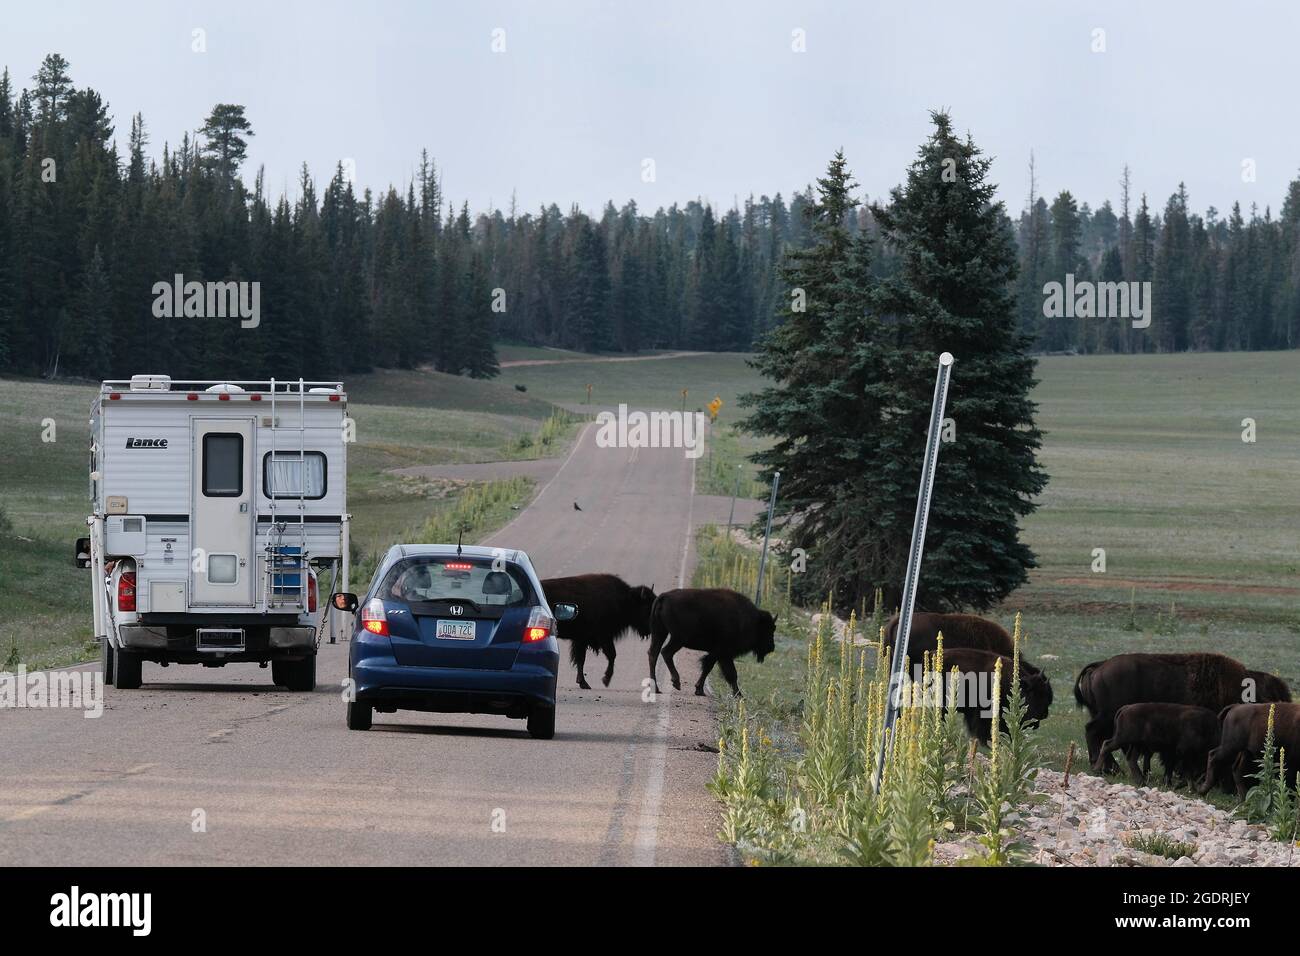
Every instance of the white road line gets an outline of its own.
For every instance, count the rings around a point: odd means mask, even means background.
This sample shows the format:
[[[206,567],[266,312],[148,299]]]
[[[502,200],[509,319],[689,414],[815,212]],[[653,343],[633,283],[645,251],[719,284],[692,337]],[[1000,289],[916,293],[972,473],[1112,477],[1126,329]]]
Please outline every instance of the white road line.
[[[647,774],[646,788],[643,796],[633,855],[633,866],[654,866],[657,848],[658,824],[663,793],[668,733],[672,709],[666,696],[659,695],[657,702],[660,709],[657,718]],[[678,587],[684,587],[693,525],[693,508],[696,486],[696,459],[692,459],[690,491],[684,549],[678,577]]]

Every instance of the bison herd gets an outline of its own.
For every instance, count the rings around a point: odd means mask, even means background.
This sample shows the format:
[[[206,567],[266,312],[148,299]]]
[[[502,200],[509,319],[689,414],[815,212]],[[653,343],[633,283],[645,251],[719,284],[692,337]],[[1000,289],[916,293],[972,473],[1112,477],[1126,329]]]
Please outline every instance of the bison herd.
[[[1234,659],[1217,653],[1196,652],[1159,654],[1141,653],[1123,654],[1084,666],[1075,683],[1074,694],[1079,705],[1087,708],[1090,718],[1085,728],[1090,760],[1097,771],[1112,769],[1114,751],[1124,752],[1134,778],[1144,779],[1154,754],[1164,763],[1166,784],[1177,773],[1206,793],[1217,784],[1227,791],[1230,782],[1242,797],[1263,747],[1270,703],[1276,705],[1275,734],[1277,745],[1300,755],[1300,705],[1292,704],[1288,684],[1271,674],[1250,670]],[[1294,783],[1294,767],[1287,772]]]
[[[1300,704],[1293,704],[1287,682],[1218,653],[1127,653],[1086,665],[1075,680],[1074,697],[1091,716],[1085,728],[1090,762],[1097,772],[1115,769],[1114,753],[1123,753],[1134,779],[1146,780],[1153,755],[1160,757],[1167,786],[1177,774],[1206,793],[1216,785],[1242,796],[1263,748],[1270,704],[1276,705],[1274,727],[1276,745],[1287,749],[1287,777],[1294,786],[1300,751]],[[774,649],[775,616],[755,606],[747,597],[729,589],[675,589],[657,595],[652,587],[630,585],[612,574],[588,574],[542,581],[548,601],[577,604],[579,616],[558,626],[558,637],[568,641],[580,688],[590,689],[583,669],[588,651],[604,655],[607,663],[601,682],[608,687],[613,674],[617,640],[632,630],[649,641],[650,678],[659,692],[655,671],[661,655],[677,690],[682,685],[673,658],[680,648],[704,652],[694,693],[704,695],[704,683],[715,664],[739,697],[735,659],[750,652],[760,661]],[[962,678],[991,683],[998,664],[1009,680],[1016,651],[1012,636],[998,624],[971,614],[915,613],[907,648],[912,661],[935,652],[942,633],[945,669],[956,668]],[[1022,657],[1018,664],[1026,722],[1046,719],[1052,700],[1052,685],[1045,672]],[[970,734],[987,743],[992,733],[990,710],[980,701],[958,701]],[[893,649],[899,619],[896,614],[884,627],[884,645]]]

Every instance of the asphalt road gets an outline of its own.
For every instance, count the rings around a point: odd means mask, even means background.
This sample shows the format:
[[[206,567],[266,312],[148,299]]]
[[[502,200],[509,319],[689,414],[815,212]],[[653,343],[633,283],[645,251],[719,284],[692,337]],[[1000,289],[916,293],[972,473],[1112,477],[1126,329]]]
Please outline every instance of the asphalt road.
[[[622,641],[612,686],[600,688],[604,659],[589,656],[586,670],[596,690],[580,691],[564,652],[555,740],[533,741],[520,721],[477,715],[378,714],[369,733],[346,730],[341,685],[346,672],[346,644],[322,645],[316,692],[296,695],[273,687],[268,671],[247,663],[214,669],[146,664],[142,690],[107,690],[104,714],[93,720],[74,710],[0,709],[0,866],[144,864],[707,865],[728,863],[730,855],[717,841],[718,812],[705,787],[718,759],[697,745],[717,743],[710,700],[692,696],[694,654],[682,653],[683,691],[643,699],[647,645],[632,635]],[[544,577],[607,570],[663,590],[687,581],[692,563],[694,466],[679,449],[599,449],[590,425],[532,505],[486,543],[525,548]]]

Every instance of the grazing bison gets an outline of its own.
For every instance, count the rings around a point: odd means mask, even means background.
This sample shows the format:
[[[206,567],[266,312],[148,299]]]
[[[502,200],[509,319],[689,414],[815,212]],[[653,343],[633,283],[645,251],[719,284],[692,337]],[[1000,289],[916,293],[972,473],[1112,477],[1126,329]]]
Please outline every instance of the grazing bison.
[[[955,666],[962,677],[958,692],[957,709],[962,713],[969,733],[985,744],[990,743],[992,731],[991,707],[992,681],[997,662],[1001,661],[1001,702],[1003,718],[1001,729],[1005,729],[1005,710],[1008,704],[1013,667],[1013,658],[983,650],[968,648],[954,648],[950,650],[945,647],[943,666],[945,675]],[[1041,670],[1022,668],[1020,674],[1021,695],[1026,707],[1024,722],[1034,725],[1047,717],[1052,700],[1051,682]],[[944,702],[946,707],[948,695],[945,691]]]
[[[907,653],[914,660],[919,660],[924,652],[935,653],[938,634],[942,631],[945,648],[969,648],[983,650],[1009,657],[1014,653],[1013,637],[999,624],[971,614],[918,612],[913,615]],[[895,613],[886,624],[884,630],[886,646],[893,648],[900,615]]]
[[[1210,709],[1192,705],[1144,702],[1124,705],[1115,712],[1113,733],[1102,745],[1093,769],[1100,771],[1111,753],[1118,750],[1126,754],[1131,774],[1135,781],[1145,783],[1150,767],[1151,755],[1158,754],[1165,769],[1164,780],[1166,786],[1171,785],[1175,769],[1190,782],[1197,781],[1204,771],[1209,752],[1219,744],[1220,728],[1218,715]],[[1138,756],[1144,757],[1144,765],[1139,769]]]
[[[760,663],[774,649],[775,615],[758,608],[745,596],[729,589],[674,589],[661,594],[654,603],[651,615],[650,675],[658,692],[656,665],[661,652],[675,689],[680,689],[680,678],[673,661],[674,653],[683,648],[706,652],[701,659],[701,672],[695,688],[696,695],[703,696],[705,679],[716,663],[737,697],[741,696],[734,661],[740,655],[752,652]]]
[[[1143,702],[1178,703],[1205,707],[1216,712],[1230,704],[1242,702],[1246,688],[1253,687],[1256,700],[1265,700],[1264,693],[1285,691],[1285,683],[1268,681],[1247,684],[1248,673],[1240,662],[1220,654],[1193,652],[1189,653],[1137,653],[1123,654],[1085,666],[1076,681],[1074,691],[1076,702],[1088,709],[1091,719],[1085,728],[1091,763],[1096,763],[1103,742],[1114,733],[1113,721],[1116,711],[1125,704]],[[1108,754],[1104,767],[1111,770],[1114,762]]]
[[[540,582],[548,602],[572,603],[578,606],[578,616],[572,620],[557,624],[557,637],[569,641],[571,660],[577,671],[579,687],[590,690],[584,672],[585,658],[588,650],[605,655],[607,666],[601,682],[607,687],[611,681],[616,658],[615,641],[629,630],[634,630],[643,638],[650,635],[650,613],[655,600],[655,593],[651,587],[629,585],[613,574],[586,574],[576,576],[547,579]]]
[[[1248,787],[1248,774],[1254,772],[1259,757],[1263,752],[1267,729],[1269,703],[1227,705],[1220,713],[1221,737],[1218,746],[1210,751],[1206,763],[1206,775],[1199,792],[1205,795],[1217,782],[1225,786],[1230,773],[1238,797],[1244,797]],[[1289,786],[1295,787],[1297,768],[1300,763],[1293,755],[1300,754],[1300,704],[1276,703],[1274,726],[1275,746],[1287,750],[1286,775]]]
[[[1002,626],[995,622],[971,614],[950,613],[916,612],[913,617],[907,651],[910,661],[920,661],[925,653],[935,654],[938,644],[938,635],[942,632],[946,654],[948,649],[965,648],[981,650],[1007,657],[1014,655],[1014,638]],[[886,624],[884,631],[886,647],[893,648],[900,615],[894,614]],[[1040,670],[1021,656],[1021,670],[1036,672]]]

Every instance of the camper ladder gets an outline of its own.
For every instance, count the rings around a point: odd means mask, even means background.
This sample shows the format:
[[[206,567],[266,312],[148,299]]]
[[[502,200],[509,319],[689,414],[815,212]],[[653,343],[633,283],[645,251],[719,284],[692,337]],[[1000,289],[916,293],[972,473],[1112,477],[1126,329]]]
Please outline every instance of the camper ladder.
[[[298,423],[296,428],[282,428],[277,417],[277,382],[271,379],[271,451],[266,477],[271,487],[267,489],[270,505],[271,527],[266,550],[268,608],[283,606],[296,606],[305,610],[308,605],[308,561],[305,507],[307,478],[305,452],[305,382],[301,377],[296,384],[298,403]],[[278,509],[282,497],[275,485],[276,463],[280,456],[278,436],[281,431],[298,432],[297,521],[281,520]],[[295,383],[284,383],[286,392],[291,394]],[[284,451],[286,455],[293,455],[291,448]]]

